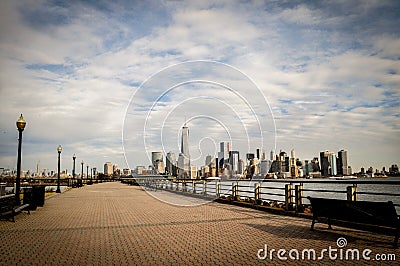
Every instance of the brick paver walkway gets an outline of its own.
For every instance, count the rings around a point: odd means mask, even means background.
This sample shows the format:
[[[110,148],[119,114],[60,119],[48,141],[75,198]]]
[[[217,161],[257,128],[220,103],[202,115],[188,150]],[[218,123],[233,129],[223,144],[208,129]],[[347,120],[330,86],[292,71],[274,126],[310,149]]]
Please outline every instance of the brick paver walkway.
[[[361,252],[367,248],[372,249],[371,258],[377,253],[395,254],[398,262],[356,261],[350,261],[354,264],[390,264],[397,265],[400,258],[399,251],[391,247],[392,237],[337,227],[332,230],[326,230],[327,225],[317,224],[314,232],[310,231],[310,220],[270,214],[265,212],[212,202],[207,204],[193,207],[181,207],[165,203],[150,196],[138,187],[129,186],[115,182],[98,184],[70,190],[47,200],[44,206],[28,215],[24,213],[16,216],[16,223],[0,221],[0,265],[235,265],[278,264],[288,263],[308,265],[312,264],[321,265],[337,263],[348,265],[349,261],[342,260],[330,261],[327,252],[323,261],[296,261],[289,258],[289,249],[297,249],[300,253],[304,249],[316,249],[318,257],[322,249],[337,248],[336,240],[340,237],[346,237],[348,244],[343,250],[356,247]],[[259,260],[256,253],[267,244],[269,249],[286,249],[287,262],[279,260],[275,251],[272,259]]]

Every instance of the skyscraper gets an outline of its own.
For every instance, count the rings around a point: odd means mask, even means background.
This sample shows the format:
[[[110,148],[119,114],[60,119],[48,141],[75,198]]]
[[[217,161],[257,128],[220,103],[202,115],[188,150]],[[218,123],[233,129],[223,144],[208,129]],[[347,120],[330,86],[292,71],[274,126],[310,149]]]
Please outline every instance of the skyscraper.
[[[340,175],[349,175],[347,158],[347,151],[345,150],[341,150],[338,152],[337,169],[337,173]]]
[[[155,168],[157,163],[158,162],[163,162],[163,156],[162,152],[152,152],[152,164]]]
[[[229,143],[224,142],[220,142],[220,151],[222,155],[224,161],[223,163],[227,162],[229,154],[229,148],[230,150]]]
[[[229,151],[229,163],[231,164],[232,168],[232,170],[233,174],[237,174],[239,171],[239,151]]]
[[[106,162],[104,165],[104,174],[108,176],[111,176],[113,174],[113,170],[111,162]]]
[[[181,151],[178,157],[178,176],[182,178],[189,178],[190,176],[190,164],[189,143],[189,129],[186,125],[186,122],[185,124],[182,128],[181,145]]]
[[[329,174],[329,166],[330,168],[328,156],[329,151],[324,151],[326,152],[320,152],[320,160],[321,168],[320,166],[321,171],[321,175],[324,176],[328,176]]]
[[[330,176],[335,175],[337,174],[336,169],[336,155],[332,152],[327,150],[323,152],[320,152],[321,173],[322,176]]]
[[[189,129],[186,125],[186,122],[185,124],[182,128],[181,146],[181,153],[189,160],[190,160],[189,147]]]
[[[331,155],[330,166],[331,164],[330,175],[333,176],[337,175],[337,167],[336,162],[337,164],[337,158],[335,154],[333,152]]]

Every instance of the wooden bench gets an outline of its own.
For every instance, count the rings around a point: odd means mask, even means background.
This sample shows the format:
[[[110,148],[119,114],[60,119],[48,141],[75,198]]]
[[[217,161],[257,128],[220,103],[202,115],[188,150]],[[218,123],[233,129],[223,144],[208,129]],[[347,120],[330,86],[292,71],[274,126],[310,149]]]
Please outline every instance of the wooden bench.
[[[0,218],[5,218],[8,220],[11,218],[14,223],[15,221],[14,217],[19,213],[26,209],[27,209],[28,214],[30,214],[29,205],[30,204],[16,204],[15,198],[15,194],[11,194],[9,195],[1,196],[0,199]]]
[[[400,231],[400,221],[394,205],[392,201],[384,202],[354,201],[322,198],[306,197],[310,200],[312,208],[313,218],[311,226],[311,230],[314,230],[314,226],[317,220],[319,223],[321,217],[327,219],[328,227],[330,229],[332,228],[331,224],[332,220],[345,222],[344,226],[370,231],[385,231],[376,229],[387,229],[391,232],[394,232],[394,247],[397,248]],[[341,227],[343,223],[340,223]]]

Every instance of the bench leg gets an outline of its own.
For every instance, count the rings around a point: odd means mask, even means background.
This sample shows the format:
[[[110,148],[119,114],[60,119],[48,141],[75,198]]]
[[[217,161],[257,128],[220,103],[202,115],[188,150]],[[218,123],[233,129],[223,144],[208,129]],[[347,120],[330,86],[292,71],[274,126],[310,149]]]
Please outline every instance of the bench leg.
[[[400,231],[400,230],[397,230],[396,233],[394,241],[394,248],[397,249],[398,247],[398,242]]]
[[[332,229],[330,217],[328,219],[328,229]]]

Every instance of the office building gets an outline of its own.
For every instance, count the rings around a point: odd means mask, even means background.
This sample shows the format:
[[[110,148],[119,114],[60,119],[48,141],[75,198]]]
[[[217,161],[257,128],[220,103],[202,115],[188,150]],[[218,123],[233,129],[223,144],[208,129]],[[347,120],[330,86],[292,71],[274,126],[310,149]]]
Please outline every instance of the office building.
[[[176,176],[176,158],[175,153],[174,153],[170,151],[170,152],[167,153],[166,160],[166,172],[171,175],[174,176]]]
[[[111,163],[112,162],[106,162],[104,165],[104,175],[109,176],[113,175],[113,167]]]
[[[210,166],[210,165],[213,160],[212,156],[211,155],[207,155],[206,157],[205,164],[206,166]]]
[[[275,158],[275,154],[274,150],[271,150],[270,155],[270,160],[273,161],[277,158]]]
[[[179,153],[178,160],[178,176],[181,178],[189,178],[190,176],[190,163],[189,142],[189,129],[186,125],[186,122],[185,124],[182,128],[181,143],[181,152]]]
[[[152,164],[155,168],[156,163],[159,162],[163,162],[163,156],[162,152],[152,152]]]
[[[230,151],[229,154],[229,164],[231,165],[232,169],[232,174],[237,174],[239,171],[239,159],[240,159],[239,155],[239,151]]]
[[[338,152],[337,167],[337,174],[340,175],[350,175],[350,173],[348,171],[347,150],[341,150]]]

